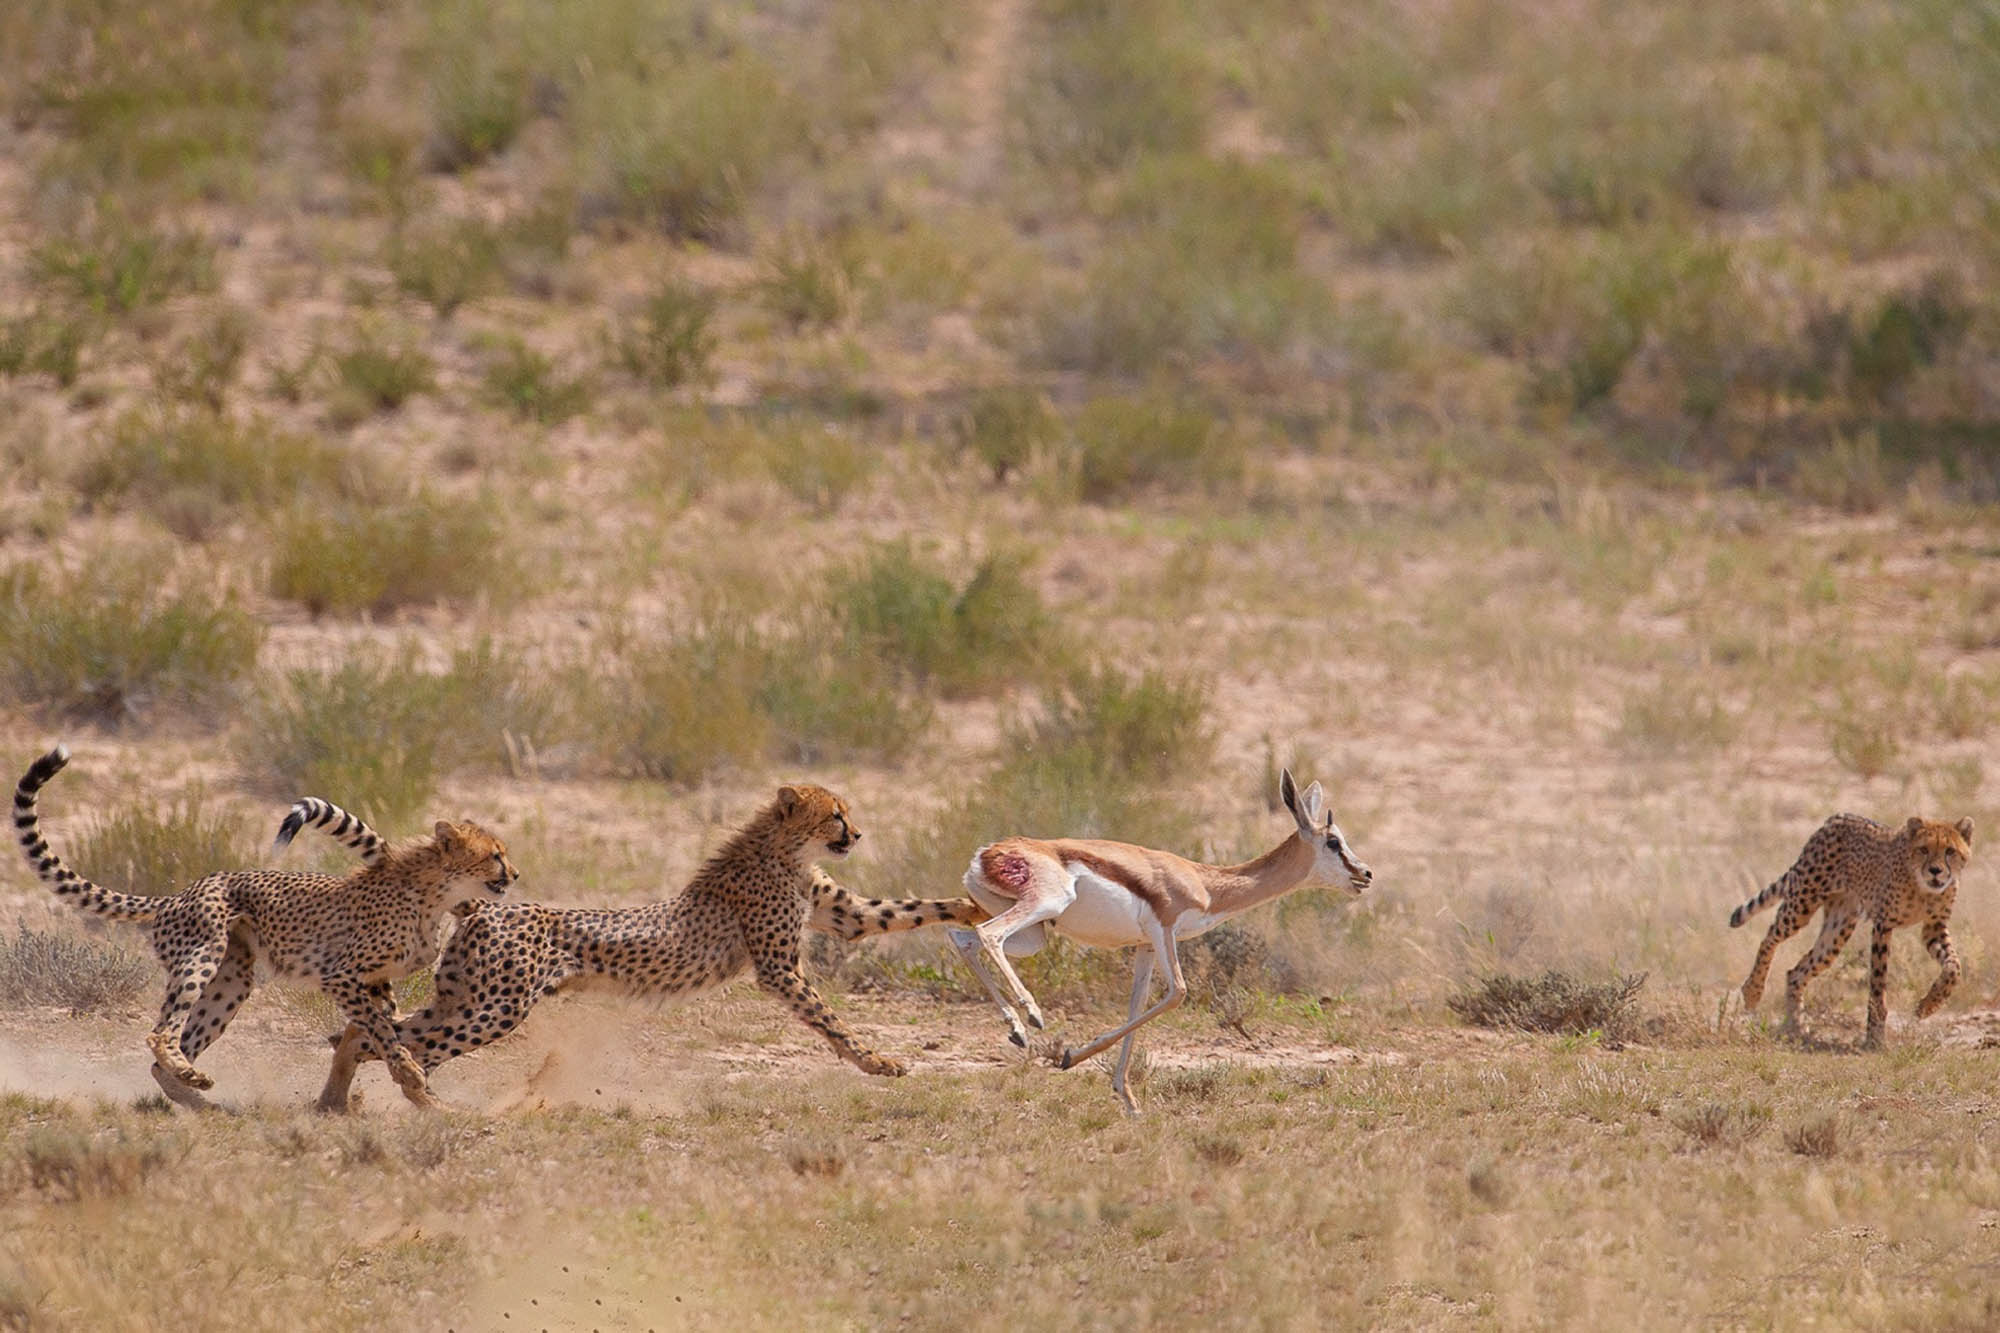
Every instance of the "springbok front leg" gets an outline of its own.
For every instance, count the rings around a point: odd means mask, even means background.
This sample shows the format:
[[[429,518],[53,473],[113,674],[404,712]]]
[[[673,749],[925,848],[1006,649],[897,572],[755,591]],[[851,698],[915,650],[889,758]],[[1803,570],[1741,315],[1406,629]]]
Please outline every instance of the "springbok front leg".
[[[1168,927],[1150,920],[1145,924],[1152,939],[1152,956],[1165,964],[1169,991],[1160,1002],[1144,1012],[1132,1017],[1124,1024],[1098,1037],[1082,1048],[1066,1049],[1059,1067],[1066,1070],[1099,1053],[1153,1019],[1182,1004],[1187,989],[1177,952],[1177,943]]]
[[[1150,949],[1141,949],[1136,953],[1134,982],[1128,1013],[1128,1024],[1137,1019],[1150,995],[1155,966],[1155,957]],[[1137,1034],[1129,1030],[1123,1040],[1113,1074],[1112,1087],[1129,1115],[1138,1115],[1138,1109],[1135,1100],[1128,1091],[1127,1071]]]

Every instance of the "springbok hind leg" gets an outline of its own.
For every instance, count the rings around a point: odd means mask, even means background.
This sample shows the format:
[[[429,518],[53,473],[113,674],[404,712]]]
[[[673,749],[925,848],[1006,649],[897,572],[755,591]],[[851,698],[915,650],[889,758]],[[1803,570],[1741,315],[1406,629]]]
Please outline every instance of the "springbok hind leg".
[[[1135,974],[1128,1014],[1128,1023],[1137,1019],[1150,995],[1155,966],[1155,957],[1149,948],[1138,952],[1135,959]],[[1136,1117],[1139,1108],[1128,1089],[1127,1072],[1136,1039],[1136,1032],[1128,1031],[1123,1039],[1113,1074],[1112,1087],[1128,1114]]]

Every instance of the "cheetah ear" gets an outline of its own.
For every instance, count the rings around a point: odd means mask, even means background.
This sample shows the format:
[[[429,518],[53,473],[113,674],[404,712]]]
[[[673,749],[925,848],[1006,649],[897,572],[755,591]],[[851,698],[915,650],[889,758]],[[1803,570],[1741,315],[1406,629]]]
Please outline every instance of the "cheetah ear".
[[[461,841],[457,828],[448,821],[438,820],[434,826],[434,834],[439,847],[446,850],[454,850]]]
[[[777,804],[781,814],[789,814],[798,807],[802,799],[799,792],[793,786],[783,786],[777,792]]]
[[[1960,819],[1955,826],[1969,847],[1973,839],[1974,822],[1972,818],[1968,816]]]
[[[1923,821],[1921,817],[1913,815],[1909,818],[1904,827],[1905,834],[1913,836],[1922,830]]]

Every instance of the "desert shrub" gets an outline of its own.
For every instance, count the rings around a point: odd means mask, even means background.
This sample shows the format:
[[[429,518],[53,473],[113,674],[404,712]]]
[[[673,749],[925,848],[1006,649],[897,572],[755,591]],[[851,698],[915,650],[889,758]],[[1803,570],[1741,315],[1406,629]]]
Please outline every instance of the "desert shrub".
[[[49,707],[74,716],[106,722],[122,721],[157,703],[197,706],[217,698],[253,670],[263,635],[261,624],[228,594],[161,578],[161,565],[138,556],[116,558],[101,554],[68,571],[25,563],[0,572],[0,691],[13,703]]]
[[[502,274],[502,237],[496,228],[479,219],[456,219],[436,225],[396,229],[388,243],[387,266],[399,289],[430,305],[439,316],[448,317],[461,305],[493,289]]]
[[[30,257],[30,271],[39,286],[99,315],[120,315],[157,304],[177,295],[208,290],[215,282],[214,245],[197,232],[154,230],[105,222],[82,232],[43,243]]]
[[[29,1189],[60,1201],[122,1198],[138,1191],[150,1175],[185,1152],[177,1135],[147,1132],[137,1137],[122,1129],[112,1134],[89,1134],[53,1125],[38,1125],[29,1129],[9,1170]]]
[[[225,306],[153,367],[154,388],[166,401],[190,404],[218,413],[224,407],[228,390],[237,377],[252,331],[251,318],[237,306]]]
[[[116,419],[103,442],[87,452],[72,475],[73,484],[88,500],[134,503],[162,514],[183,512],[190,494],[219,506],[269,508],[301,495],[350,496],[366,493],[374,485],[356,455],[315,438],[292,433],[259,419],[242,420],[208,408],[161,405],[131,410]]]
[[[500,765],[508,738],[546,738],[560,707],[551,687],[488,639],[458,650],[442,670],[427,669],[415,644],[356,652],[330,670],[298,668],[267,684],[251,710],[251,725],[237,735],[237,751],[245,767],[283,797],[318,794],[385,825],[403,824],[420,813],[441,777],[468,764]]]
[[[1100,503],[1123,498],[1142,489],[1160,487],[1213,489],[1241,480],[1246,458],[1242,440],[1201,407],[1158,396],[1130,397],[1099,398],[1086,405],[1073,424],[1073,457],[1080,497],[1087,501]]]
[[[1187,151],[1199,147],[1206,125],[1205,69],[1166,0],[1047,0],[1037,7],[1047,35],[1031,47],[1036,57],[1015,93],[1015,117],[1024,151],[1036,163],[1068,171],[1090,173],[1123,167],[1145,153]]]
[[[1059,438],[1062,423],[1044,393],[1021,386],[1002,386],[975,391],[954,424],[954,439],[958,448],[973,455],[992,473],[995,482],[1004,482],[1010,473],[1023,469]]]
[[[1684,754],[1727,744],[1737,733],[1737,719],[1718,698],[1698,684],[1663,678],[1653,686],[1628,693],[1622,704],[1617,732],[1618,740],[1636,750],[1658,754]]]
[[[1706,1147],[1741,1145],[1767,1128],[1770,1118],[1770,1108],[1759,1106],[1735,1106],[1714,1102],[1705,1102],[1674,1118],[1674,1123],[1696,1144]]]
[[[434,362],[415,337],[405,334],[395,334],[375,323],[364,323],[352,331],[346,347],[332,354],[333,396],[331,408],[337,421],[350,425],[372,414],[393,411],[410,399],[435,387]]]
[[[29,374],[46,374],[64,389],[74,384],[80,372],[82,351],[96,335],[91,322],[79,315],[59,308],[33,309],[10,319],[0,320],[0,378]]]
[[[594,388],[586,376],[567,376],[552,359],[515,338],[503,339],[483,372],[483,391],[487,400],[523,419],[546,424],[556,424],[586,409]]]
[[[525,34],[512,6],[460,3],[443,5],[434,11],[427,58],[429,129],[423,152],[426,167],[448,173],[478,164],[507,150],[529,119],[531,72],[525,48]]]
[[[262,849],[259,839],[245,829],[242,819],[205,809],[204,795],[198,790],[163,808],[149,803],[123,806],[94,819],[84,835],[74,843],[70,861],[96,883],[117,891],[141,894],[173,893],[207,874],[254,865]]]
[[[1832,1158],[1838,1154],[1842,1137],[1842,1120],[1837,1112],[1830,1112],[1807,1119],[1785,1133],[1784,1139],[1787,1149],[1796,1155],[1814,1158]]]
[[[711,293],[670,278],[655,287],[634,318],[623,321],[610,335],[617,361],[632,376],[655,387],[669,388],[706,379],[717,341],[710,327],[717,303]]]
[[[401,606],[486,599],[503,605],[524,594],[527,574],[489,497],[447,497],[421,491],[406,502],[378,506],[352,503],[295,507],[279,520],[273,534],[273,559],[268,585],[272,595],[303,603],[313,614],[383,613]]]
[[[1398,151],[1383,150],[1359,156],[1343,172],[1335,201],[1336,221],[1366,249],[1383,255],[1439,256],[1475,245],[1507,219],[1523,211],[1521,190],[1508,170],[1505,160],[1479,127],[1427,127]]]
[[[1502,974],[1490,976],[1445,1000],[1448,1008],[1462,1020],[1475,1026],[1517,1029],[1530,1032],[1576,1034],[1597,1031],[1610,1040],[1622,1040],[1631,1034],[1637,1021],[1634,1009],[1647,974],[1617,975],[1604,982],[1588,982],[1552,968],[1539,978],[1525,978]]]
[[[829,327],[839,322],[851,306],[853,278],[852,265],[832,249],[802,236],[787,236],[766,253],[756,289],[764,307],[792,332]]]
[[[1014,559],[987,555],[961,587],[942,568],[923,562],[906,542],[879,547],[833,582],[831,601],[853,650],[902,669],[918,680],[951,693],[968,693],[1037,676],[1064,654],[1054,622]]]
[[[34,930],[21,923],[11,939],[0,935],[0,1006],[58,1006],[80,1013],[121,1005],[135,997],[154,978],[153,960],[114,944],[106,944],[70,932]],[[77,860],[76,865],[91,866],[89,861]],[[94,877],[100,873],[94,867],[87,872]]]
[[[1890,466],[1881,449],[1879,434],[1872,431],[1853,435],[1837,435],[1821,447],[1802,450],[1793,473],[1793,489],[1810,500],[1854,514],[1875,513],[1890,503],[1894,494]]]
[[[617,763],[668,781],[695,782],[727,767],[773,758],[802,762],[896,757],[905,751],[929,719],[927,706],[903,699],[871,662],[844,650],[830,623],[809,618],[761,630],[730,618],[706,621],[670,636],[639,635],[621,628],[597,651],[589,680],[578,684],[601,747]]]
[[[1848,348],[1849,375],[1855,395],[1864,404],[1879,404],[1892,395],[1917,371],[1934,363],[1962,338],[1971,323],[1971,313],[1963,297],[1947,276],[1933,273],[1912,289],[1890,292],[1872,314],[1854,321]]]
[[[837,510],[844,498],[872,476],[878,464],[878,453],[850,429],[801,417],[786,416],[762,421],[757,434],[757,460],[767,475],[800,502],[823,514]]]
[[[1863,778],[1873,778],[1887,771],[1900,753],[1900,737],[1908,722],[1908,712],[1899,705],[1873,706],[1854,699],[1844,699],[1828,718],[1829,745],[1834,758],[1843,767]]]
[[[604,77],[586,87],[577,112],[576,134],[594,153],[589,190],[605,209],[675,237],[717,241],[737,223],[752,192],[799,140],[807,114],[769,63],[745,49],[722,58],[688,60],[663,78]]]

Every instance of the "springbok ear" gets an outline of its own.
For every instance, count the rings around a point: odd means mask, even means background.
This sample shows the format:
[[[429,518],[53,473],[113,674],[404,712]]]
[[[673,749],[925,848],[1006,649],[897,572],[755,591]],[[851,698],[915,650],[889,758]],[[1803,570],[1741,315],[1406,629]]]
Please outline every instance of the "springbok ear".
[[[1324,795],[1320,782],[1314,781],[1306,790],[1301,798],[1302,817],[1307,826],[1317,827],[1321,821],[1321,816],[1325,808]]]
[[[783,786],[777,792],[777,803],[781,813],[788,814],[797,808],[801,800],[800,794],[793,786]]]
[[[439,820],[434,824],[434,833],[438,846],[446,850],[454,850],[461,841],[457,828],[449,821]]]
[[[1974,820],[1969,816],[1960,819],[1955,826],[1969,847],[1972,841],[1974,826]]]
[[[1294,778],[1287,767],[1281,770],[1280,785],[1280,794],[1282,803],[1287,810],[1294,814],[1295,820],[1300,818],[1297,800],[1297,790]]]

